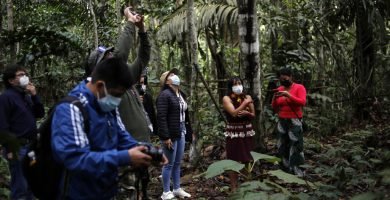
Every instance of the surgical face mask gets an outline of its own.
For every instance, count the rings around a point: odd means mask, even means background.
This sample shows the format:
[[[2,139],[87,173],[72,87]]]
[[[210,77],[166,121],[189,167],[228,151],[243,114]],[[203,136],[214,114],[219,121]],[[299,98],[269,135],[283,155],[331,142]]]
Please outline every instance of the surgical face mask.
[[[238,95],[242,93],[243,91],[243,86],[241,85],[236,85],[232,87],[233,94],[234,93]]]
[[[286,79],[281,81],[280,80],[281,85],[285,87],[287,87],[291,86],[292,82],[290,80]]]
[[[25,87],[29,84],[29,78],[25,75],[21,77],[20,76],[19,82],[20,86],[24,88]]]
[[[172,82],[172,86],[173,85],[179,86],[180,84],[180,78],[176,75],[172,75],[174,76],[170,76],[169,78]]]
[[[141,84],[141,89],[144,91],[146,91],[146,85],[145,84]]]
[[[121,101],[121,98],[112,96],[108,93],[106,88],[104,84],[104,87],[105,97],[101,98],[99,98],[99,92],[98,95],[98,103],[103,112],[109,112],[115,110],[119,105]]]

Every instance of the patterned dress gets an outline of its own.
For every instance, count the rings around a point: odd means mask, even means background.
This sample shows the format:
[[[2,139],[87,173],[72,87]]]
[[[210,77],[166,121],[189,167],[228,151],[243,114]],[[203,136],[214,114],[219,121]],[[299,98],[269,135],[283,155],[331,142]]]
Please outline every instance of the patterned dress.
[[[253,118],[248,116],[242,117],[235,117],[231,116],[228,112],[224,111],[228,122],[225,128],[224,134],[226,138],[226,155],[228,159],[240,162],[249,162],[253,159],[250,153],[254,148],[254,144],[253,137],[255,133],[251,122]],[[239,96],[237,97],[230,97],[233,105],[236,110],[245,99],[245,96]],[[246,108],[249,109],[249,107]]]

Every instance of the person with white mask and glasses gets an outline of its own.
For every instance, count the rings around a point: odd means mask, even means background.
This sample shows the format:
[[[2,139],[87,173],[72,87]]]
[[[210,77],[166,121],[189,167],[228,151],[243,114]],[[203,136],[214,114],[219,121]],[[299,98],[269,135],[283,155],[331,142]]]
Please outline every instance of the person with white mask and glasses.
[[[4,148],[3,151],[4,155],[8,162],[11,176],[11,181],[10,185],[11,193],[11,199],[24,199],[28,200],[33,198],[28,186],[22,170],[22,161],[28,151],[29,146],[37,137],[38,130],[36,124],[36,119],[44,117],[44,107],[37,94],[37,91],[34,85],[30,80],[25,68],[18,64],[13,64],[7,66],[3,74],[3,82],[6,88],[2,95],[0,95],[0,131],[1,137],[5,137],[7,135],[14,138],[20,144],[20,148],[18,152],[12,152],[12,147],[7,144],[2,144]]]
[[[180,186],[180,182],[181,160],[182,162],[184,152],[186,137],[192,137],[192,131],[190,127],[186,98],[183,92],[179,89],[180,85],[180,80],[177,69],[173,69],[162,74],[160,78],[160,84],[162,87],[161,91],[157,99],[157,113],[158,135],[161,141],[164,153],[164,154],[168,159],[168,164],[164,165],[162,169],[163,191],[161,198],[162,200],[171,199],[177,197],[182,198],[191,197],[191,195],[183,190]],[[171,177],[173,182],[173,192],[170,188],[170,183]]]
[[[255,134],[251,121],[255,118],[255,114],[253,102],[251,96],[245,94],[243,89],[242,80],[238,77],[233,77],[228,81],[227,86],[227,94],[223,98],[223,106],[227,121],[224,134],[226,138],[226,158],[232,160],[240,162],[246,164],[253,160],[250,151],[252,151],[254,147],[254,141],[253,137]],[[233,171],[229,171],[229,175],[231,190],[232,192],[236,191],[238,183],[238,174]]]

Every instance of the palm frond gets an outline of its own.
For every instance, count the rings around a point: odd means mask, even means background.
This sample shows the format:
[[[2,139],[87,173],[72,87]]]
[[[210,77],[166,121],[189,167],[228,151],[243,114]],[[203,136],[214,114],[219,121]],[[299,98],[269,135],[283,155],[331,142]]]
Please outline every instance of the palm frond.
[[[236,26],[238,15],[238,11],[237,7],[232,0],[231,4],[200,4],[196,5],[195,10],[198,22],[197,27],[198,31],[205,28],[205,27],[217,25],[221,27],[228,26]],[[186,23],[187,18],[187,14],[186,5],[184,5],[179,8],[171,15],[167,17],[159,27],[157,33],[159,40],[165,41],[169,41],[179,36],[187,30]]]

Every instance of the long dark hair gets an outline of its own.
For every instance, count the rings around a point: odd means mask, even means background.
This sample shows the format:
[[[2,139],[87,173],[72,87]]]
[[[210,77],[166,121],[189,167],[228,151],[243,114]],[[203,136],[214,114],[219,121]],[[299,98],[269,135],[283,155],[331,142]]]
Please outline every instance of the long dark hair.
[[[233,76],[235,77],[230,78],[227,83],[227,91],[226,95],[228,96],[232,96],[230,95],[233,94],[232,88],[235,83],[239,81],[240,81],[243,86],[243,82],[241,78],[237,76]],[[246,96],[244,92],[244,90],[242,94],[240,94],[240,96],[244,96],[244,97]]]

